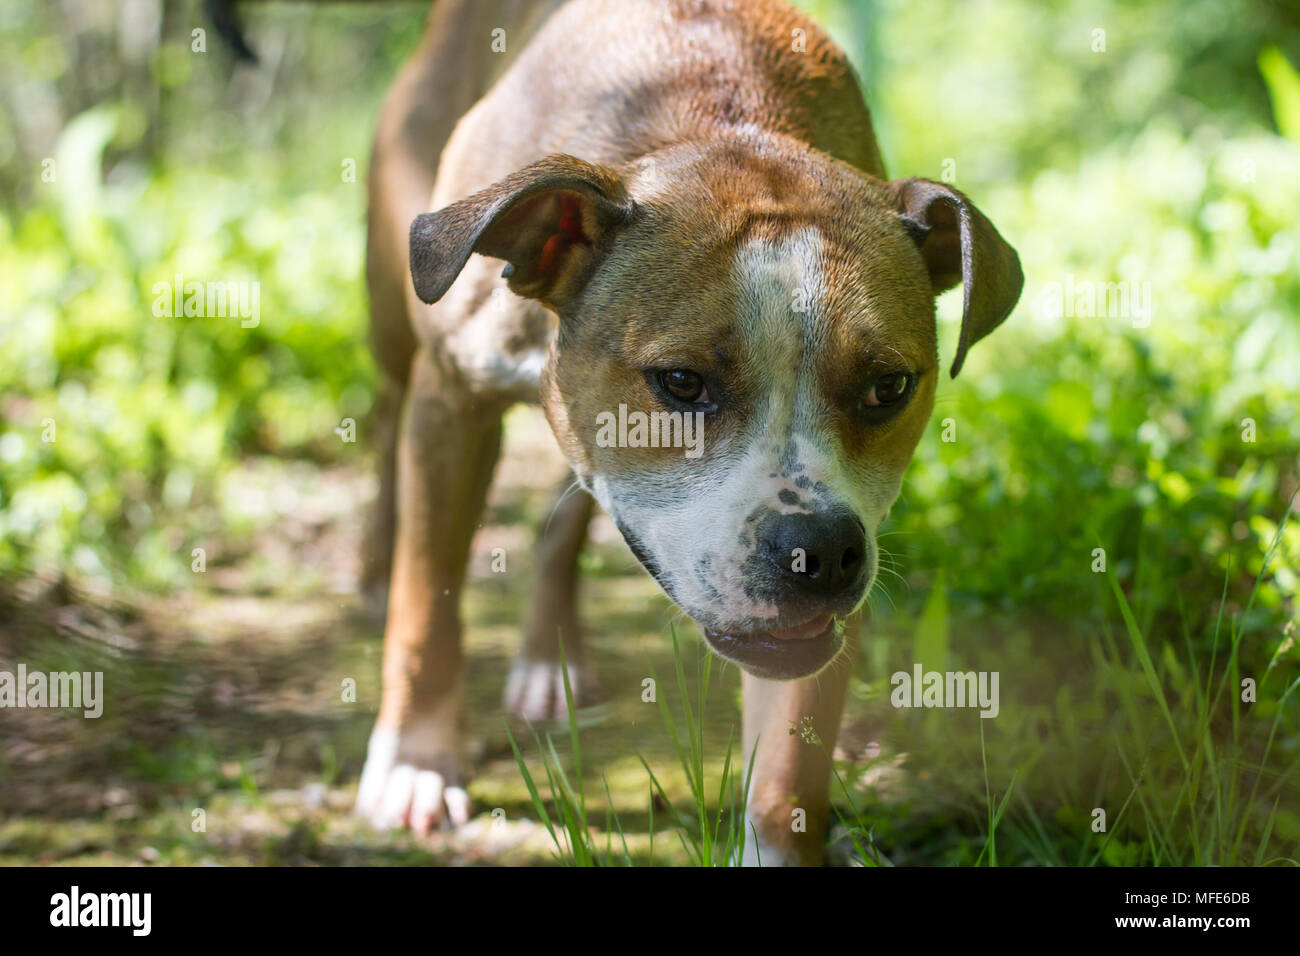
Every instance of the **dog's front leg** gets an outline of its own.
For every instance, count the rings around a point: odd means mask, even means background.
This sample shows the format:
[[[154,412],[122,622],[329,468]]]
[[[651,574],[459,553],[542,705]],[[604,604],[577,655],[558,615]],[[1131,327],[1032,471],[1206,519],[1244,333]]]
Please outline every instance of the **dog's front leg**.
[[[746,837],[743,865],[782,866],[821,866],[830,812],[831,759],[837,737],[847,685],[851,674],[861,618],[860,612],[846,621],[845,649],[826,669],[812,677],[786,682],[760,680],[746,673],[742,677],[745,756],[755,755],[746,813]]]
[[[472,538],[478,523],[500,447],[502,406],[469,392],[455,371],[422,348],[415,357],[398,447],[398,523],[384,649],[381,702],[357,798],[357,810],[378,827],[408,826],[422,834],[445,818],[462,824],[469,814],[461,747],[464,725],[459,600]]]

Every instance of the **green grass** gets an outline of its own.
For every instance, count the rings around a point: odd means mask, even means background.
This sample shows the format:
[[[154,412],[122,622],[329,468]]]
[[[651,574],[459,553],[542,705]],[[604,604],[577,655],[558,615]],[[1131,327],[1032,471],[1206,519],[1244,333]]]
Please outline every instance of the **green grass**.
[[[1184,699],[1190,697],[1190,713],[1177,720],[1144,636],[1126,596],[1113,577],[1110,582],[1131,647],[1166,726],[1172,751],[1166,750],[1164,764],[1153,763],[1151,751],[1138,755],[1118,736],[1114,744],[1130,777],[1145,836],[1145,862],[1155,865],[1268,865],[1279,862],[1300,865],[1293,857],[1272,854],[1270,848],[1279,802],[1300,765],[1294,761],[1282,768],[1271,767],[1270,758],[1288,700],[1300,684],[1298,677],[1281,691],[1262,751],[1253,756],[1250,744],[1258,742],[1258,732],[1248,737],[1245,730],[1239,651],[1244,632],[1241,624],[1255,601],[1259,585],[1277,549],[1296,503],[1294,497],[1278,528],[1242,613],[1234,618],[1228,638],[1227,658],[1215,675],[1223,637],[1223,612],[1227,594],[1227,583],[1211,637],[1212,655],[1203,683],[1195,672],[1195,657],[1188,656],[1193,678],[1184,685]],[[1134,684],[1126,681],[1121,699],[1133,742],[1151,738],[1151,729],[1143,724]],[[1253,834],[1253,853],[1247,845],[1247,837],[1262,805],[1269,808],[1258,833]],[[1216,716],[1220,717],[1228,709],[1228,733],[1213,734]],[[1164,780],[1164,786],[1142,785],[1148,780]],[[1109,633],[1107,638],[1117,661],[1119,657]],[[1113,823],[1121,823],[1128,802]],[[1107,847],[1105,841],[1096,853],[1099,858]]]
[[[648,859],[652,866],[655,862],[654,851],[656,798],[669,808],[678,842],[692,866],[725,866],[737,864],[743,857],[746,838],[745,809],[753,765],[752,753],[742,779],[733,760],[734,734],[729,734],[713,800],[705,762],[704,715],[713,661],[711,654],[698,657],[696,703],[692,707],[680,645],[674,628],[671,633],[677,689],[682,702],[682,728],[667,701],[655,695],[665,727],[687,781],[692,802],[689,812],[678,808],[644,756],[638,755],[647,776]],[[534,737],[542,757],[550,798],[550,812],[514,738],[507,727],[512,750],[534,807],[555,844],[557,860],[572,866],[634,865],[625,834],[614,805],[607,777],[601,776],[606,801],[604,849],[587,824],[589,819],[582,779],[582,748],[573,696],[561,641],[561,658],[575,786],[566,772],[549,733]],[[622,852],[617,854],[611,846],[614,833],[618,837]]]

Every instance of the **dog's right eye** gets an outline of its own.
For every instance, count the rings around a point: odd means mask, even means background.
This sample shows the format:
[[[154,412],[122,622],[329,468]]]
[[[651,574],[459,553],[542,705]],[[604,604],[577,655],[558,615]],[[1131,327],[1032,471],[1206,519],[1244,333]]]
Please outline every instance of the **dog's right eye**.
[[[708,404],[710,400],[703,378],[697,373],[686,369],[672,369],[660,373],[660,383],[664,390],[677,399],[688,404]]]
[[[863,401],[867,407],[884,407],[896,404],[909,394],[914,380],[912,375],[905,373],[897,373],[884,376],[874,383]]]

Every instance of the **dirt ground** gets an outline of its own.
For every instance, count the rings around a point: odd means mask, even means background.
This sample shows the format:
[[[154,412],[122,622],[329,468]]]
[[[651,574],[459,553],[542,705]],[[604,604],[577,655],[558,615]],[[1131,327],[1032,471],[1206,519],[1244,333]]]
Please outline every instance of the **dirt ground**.
[[[0,864],[526,864],[551,862],[554,846],[537,820],[508,741],[500,701],[506,673],[518,645],[533,567],[533,535],[566,471],[544,420],[536,410],[520,408],[510,415],[506,450],[472,559],[465,615],[475,774],[470,790],[477,816],[470,826],[423,840],[369,830],[350,813],[378,698],[382,628],[363,615],[355,586],[362,520],[375,483],[367,469],[252,463],[240,483],[264,524],[256,547],[234,564],[216,560],[193,591],[163,595],[81,593],[39,580],[18,583],[21,600],[0,611],[0,669],[101,670],[105,672],[105,714],[94,721],[62,710],[6,711],[0,724]],[[701,648],[695,634],[634,560],[607,517],[597,516],[585,558],[581,602],[586,647],[597,676],[596,702],[578,712],[591,804],[603,808],[603,773],[634,856],[642,857],[648,845],[649,789],[643,756],[676,803],[689,805],[687,785],[657,706],[641,701],[642,680],[652,675],[677,708],[670,626],[676,626],[692,676]],[[716,780],[730,734],[739,737],[738,671],[715,666],[705,719],[707,760]],[[850,719],[839,757],[869,745],[871,727]],[[516,739],[539,771],[534,728],[512,721]],[[676,839],[655,840],[655,862],[684,860]],[[492,549],[506,549],[507,573],[491,572]],[[567,729],[553,728],[556,747],[567,754]],[[664,828],[666,807],[657,807],[656,830]]]

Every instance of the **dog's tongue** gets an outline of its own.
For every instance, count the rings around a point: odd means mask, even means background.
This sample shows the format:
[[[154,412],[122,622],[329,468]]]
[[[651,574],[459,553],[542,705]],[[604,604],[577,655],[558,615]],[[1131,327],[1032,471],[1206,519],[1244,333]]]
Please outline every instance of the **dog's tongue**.
[[[831,614],[822,614],[800,626],[784,630],[776,630],[767,632],[771,637],[780,640],[795,640],[815,638],[824,633],[831,621]]]

